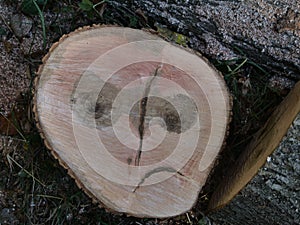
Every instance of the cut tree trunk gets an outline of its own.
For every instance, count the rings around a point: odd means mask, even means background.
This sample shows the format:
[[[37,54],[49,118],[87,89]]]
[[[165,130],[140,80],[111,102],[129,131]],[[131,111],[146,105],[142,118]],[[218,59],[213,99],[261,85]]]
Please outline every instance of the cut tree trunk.
[[[95,26],[91,28],[85,27],[65,36],[51,48],[49,54],[43,59],[44,65],[40,67],[36,81],[35,110],[38,125],[46,144],[53,154],[86,193],[109,210],[125,213],[139,217],[171,217],[187,211],[197,202],[198,195],[212,168],[224,141],[230,114],[230,99],[222,77],[205,59],[193,52],[171,44],[148,32],[128,28]]]
[[[300,79],[299,69],[300,71],[300,5],[298,0],[283,0],[277,1],[249,0],[245,1],[235,0],[199,0],[179,1],[149,0],[134,0],[130,1],[114,0],[109,3],[116,7],[124,7],[129,8],[133,11],[136,11],[139,16],[141,9],[147,17],[149,22],[154,21],[160,23],[168,28],[190,37],[189,45],[194,49],[199,51],[206,56],[215,59],[227,60],[238,57],[242,58],[246,57],[252,60],[257,64],[261,66],[273,76],[271,80],[279,80],[281,84],[290,88],[293,82]],[[279,79],[278,75],[283,76]]]

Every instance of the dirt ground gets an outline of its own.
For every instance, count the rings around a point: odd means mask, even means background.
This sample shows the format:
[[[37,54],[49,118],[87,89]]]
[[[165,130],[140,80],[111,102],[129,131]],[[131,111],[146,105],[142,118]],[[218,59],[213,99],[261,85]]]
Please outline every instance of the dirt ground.
[[[37,1],[43,14],[31,9],[36,6],[27,7],[22,0],[0,0],[0,134],[0,197],[0,224],[134,224],[212,224],[212,220],[221,221],[217,214],[210,219],[203,215],[201,207],[207,205],[207,198],[215,184],[211,181],[200,195],[199,204],[191,211],[179,217],[167,220],[141,219],[112,214],[101,209],[88,198],[76,185],[45,147],[35,126],[32,110],[32,95],[35,73],[49,47],[64,34],[68,33],[81,26],[103,23],[137,28],[146,27],[156,29],[153,21],[145,21],[142,13],[137,13],[125,7],[116,8],[113,4],[102,4],[94,11],[85,6],[80,6],[80,1],[70,1],[66,0],[56,1]],[[282,89],[272,89],[266,84],[270,77],[251,61],[239,58],[228,61],[216,60],[211,62],[225,75],[228,86],[234,98],[233,116],[227,150],[223,155],[227,162],[232,162],[251,138],[252,134],[260,128],[267,117],[287,93],[291,84],[278,85]],[[298,117],[284,142],[269,159],[267,163],[260,173],[265,180],[253,180],[259,184],[265,184],[274,191],[294,188],[297,192],[282,192],[286,199],[291,199],[286,203],[278,198],[271,199],[291,208],[290,213],[294,213],[296,220],[299,210],[299,183],[296,178],[299,174],[299,157],[300,141],[299,136],[300,130]],[[280,170],[280,165],[291,167],[290,173],[277,177],[272,177],[267,170]],[[251,83],[251,88],[244,83],[248,78]],[[295,182],[285,177],[295,178]],[[278,179],[284,183],[275,183]],[[236,73],[229,72],[236,69]],[[252,110],[251,116],[248,109]],[[247,195],[247,191],[241,195]],[[231,152],[227,153],[229,148]]]

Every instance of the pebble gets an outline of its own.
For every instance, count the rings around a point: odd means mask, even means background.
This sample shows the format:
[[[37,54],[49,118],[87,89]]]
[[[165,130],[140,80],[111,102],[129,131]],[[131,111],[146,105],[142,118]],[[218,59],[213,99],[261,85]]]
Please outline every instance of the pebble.
[[[19,38],[21,38],[25,36],[29,33],[32,28],[33,23],[32,19],[29,18],[22,14],[15,14],[11,17],[10,24],[11,28],[16,36]]]

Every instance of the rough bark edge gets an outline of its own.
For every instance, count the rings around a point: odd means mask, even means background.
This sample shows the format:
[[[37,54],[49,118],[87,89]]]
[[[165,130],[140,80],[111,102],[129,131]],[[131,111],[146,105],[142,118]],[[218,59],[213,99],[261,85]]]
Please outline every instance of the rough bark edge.
[[[250,181],[258,172],[260,168],[264,165],[268,156],[271,155],[279,144],[297,115],[300,111],[300,81],[299,81],[284,100],[277,107],[264,125],[254,136],[249,144],[235,163],[230,169],[226,176],[222,185],[220,184],[213,193],[209,202],[208,211],[214,211],[227,205]],[[277,131],[277,135],[272,136],[267,136],[271,133]],[[278,121],[279,126],[275,126]],[[265,144],[265,147],[259,146]],[[272,138],[275,136],[276,139]]]
[[[39,67],[36,73],[33,84],[33,110],[35,123],[39,133],[46,147],[50,151],[52,155],[59,163],[63,168],[67,170],[67,174],[74,180],[79,189],[83,190],[86,195],[91,199],[93,203],[104,209],[108,213],[113,213],[119,215],[134,216],[133,214],[127,213],[118,212],[113,209],[108,207],[101,202],[94,194],[89,191],[75,174],[69,166],[62,160],[52,147],[48,141],[44,133],[41,125],[39,120],[39,116],[37,110],[37,89],[41,74],[48,59],[59,44],[69,37],[78,33],[99,28],[108,27],[119,27],[121,26],[113,25],[94,24],[91,26],[85,26],[78,28],[71,32],[62,36],[57,42],[53,43],[48,52],[42,59],[42,63]],[[222,146],[219,152],[220,153],[225,149],[226,145],[226,139],[228,136],[233,113],[232,110],[233,102],[233,98],[227,86],[222,73],[216,69],[214,65],[198,51],[182,46],[172,42],[165,37],[160,34],[156,31],[151,29],[141,29],[150,34],[155,35],[177,47],[196,55],[204,61],[208,66],[214,70],[217,75],[217,79],[222,83],[224,88],[221,89],[227,93],[228,98],[226,100],[227,110],[227,119],[226,130],[223,141]],[[211,169],[207,177],[206,182],[211,176],[214,169],[218,163],[218,155],[214,161],[211,165]],[[189,211],[197,205],[198,200],[196,200],[191,208],[187,212]],[[202,190],[202,189],[198,192],[198,197]],[[145,217],[141,215],[141,219]],[[204,183],[203,187],[206,185]],[[183,212],[182,214],[187,213]]]

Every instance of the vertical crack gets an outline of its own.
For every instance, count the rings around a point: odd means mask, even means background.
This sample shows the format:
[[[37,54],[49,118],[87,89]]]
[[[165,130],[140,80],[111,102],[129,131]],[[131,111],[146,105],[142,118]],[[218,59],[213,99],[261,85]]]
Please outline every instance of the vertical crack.
[[[140,141],[139,146],[135,159],[135,166],[139,166],[141,158],[143,142],[144,134],[145,125],[144,127],[146,113],[147,109],[146,110],[147,106],[148,98],[151,88],[151,86],[155,78],[158,74],[158,73],[161,68],[161,66],[160,66],[158,67],[157,67],[154,73],[153,77],[150,78],[146,85],[145,91],[142,99],[140,103],[140,121],[138,130],[139,130]]]

